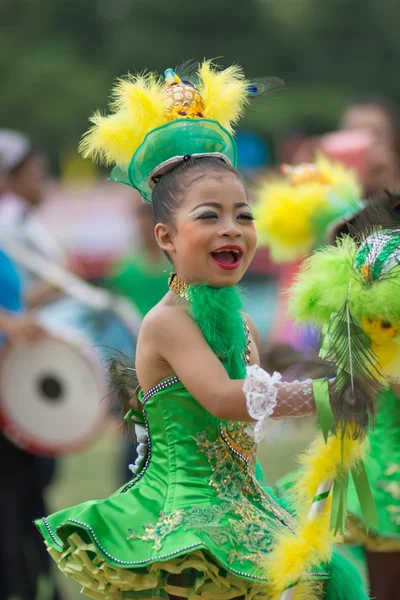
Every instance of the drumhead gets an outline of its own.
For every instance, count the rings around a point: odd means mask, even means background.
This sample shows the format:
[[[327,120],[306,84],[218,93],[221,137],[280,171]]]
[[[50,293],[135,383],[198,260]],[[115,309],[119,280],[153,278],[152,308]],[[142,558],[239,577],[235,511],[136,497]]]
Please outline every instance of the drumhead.
[[[18,445],[34,453],[44,455],[56,455],[80,449],[89,442],[98,431],[107,410],[107,401],[102,401],[107,396],[107,383],[97,353],[91,353],[88,345],[74,343],[66,338],[46,337],[39,341],[11,348],[5,354],[1,365],[0,388],[0,425],[4,433]]]

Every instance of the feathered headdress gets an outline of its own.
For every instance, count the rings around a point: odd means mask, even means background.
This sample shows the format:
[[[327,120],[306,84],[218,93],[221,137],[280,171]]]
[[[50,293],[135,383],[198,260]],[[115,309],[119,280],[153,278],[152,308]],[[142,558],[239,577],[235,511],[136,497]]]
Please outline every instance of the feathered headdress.
[[[220,71],[208,60],[199,65],[186,63],[174,71],[168,68],[162,78],[153,73],[145,73],[118,80],[112,92],[111,114],[106,115],[96,112],[91,119],[93,125],[83,137],[80,147],[82,155],[108,166],[115,165],[111,178],[135,187],[147,201],[151,201],[151,191],[160,176],[184,160],[184,156],[217,156],[236,167],[237,152],[232,129],[242,115],[249,99],[282,84],[281,80],[273,79],[251,84],[245,77],[240,67],[235,65]]]
[[[255,208],[256,222],[260,243],[268,247],[275,262],[280,263],[301,259],[323,242],[326,229],[335,220],[359,209],[361,189],[354,174],[343,166],[331,162],[320,154],[314,164],[304,164],[296,166],[283,165],[282,170],[284,177],[263,183],[256,192],[257,203]]]

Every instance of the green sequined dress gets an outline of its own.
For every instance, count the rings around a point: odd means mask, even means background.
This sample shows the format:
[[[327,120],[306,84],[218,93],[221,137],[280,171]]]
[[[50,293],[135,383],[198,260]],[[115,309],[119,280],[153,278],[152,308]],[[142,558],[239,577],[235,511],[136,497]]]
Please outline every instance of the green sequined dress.
[[[150,442],[148,456],[141,470],[130,482],[107,499],[87,502],[64,510],[35,522],[49,546],[50,553],[64,573],[75,578],[83,587],[83,592],[91,598],[112,599],[167,597],[168,593],[177,596],[212,600],[242,598],[258,600],[270,598],[263,565],[275,534],[283,528],[292,526],[292,518],[266,491],[258,482],[255,475],[255,446],[253,438],[246,433],[246,423],[223,422],[210,415],[188,392],[176,376],[158,383],[141,399]],[[328,576],[322,571],[309,575],[315,579],[324,579]]]

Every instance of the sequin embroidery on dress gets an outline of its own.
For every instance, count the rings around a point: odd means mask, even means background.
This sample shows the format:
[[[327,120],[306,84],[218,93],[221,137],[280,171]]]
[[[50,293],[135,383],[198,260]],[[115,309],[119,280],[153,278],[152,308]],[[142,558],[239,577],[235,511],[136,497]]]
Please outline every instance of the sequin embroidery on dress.
[[[293,521],[289,514],[279,506],[257,481],[253,473],[255,462],[255,442],[245,431],[246,423],[221,424],[221,432],[230,432],[228,444],[222,434],[213,442],[205,431],[198,434],[194,439],[201,454],[205,455],[212,470],[209,485],[213,487],[217,497],[222,502],[209,506],[194,506],[189,509],[176,510],[169,513],[161,513],[156,523],[149,523],[144,528],[144,533],[129,530],[129,539],[140,539],[146,541],[153,541],[153,550],[160,550],[165,539],[168,535],[182,527],[186,530],[207,532],[216,544],[229,546],[229,563],[237,561],[242,564],[248,561],[258,565],[262,564],[271,546],[271,534],[279,531],[286,526],[292,528]],[[247,461],[251,462],[251,467],[247,466]]]

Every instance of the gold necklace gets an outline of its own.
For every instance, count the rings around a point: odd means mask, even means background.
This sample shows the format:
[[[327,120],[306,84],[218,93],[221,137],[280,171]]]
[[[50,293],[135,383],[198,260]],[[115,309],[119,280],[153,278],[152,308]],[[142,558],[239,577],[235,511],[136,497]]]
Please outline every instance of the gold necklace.
[[[189,287],[189,285],[178,277],[176,273],[171,273],[171,274],[168,281],[168,286],[171,291],[177,295],[184,298],[186,297],[186,293]]]

